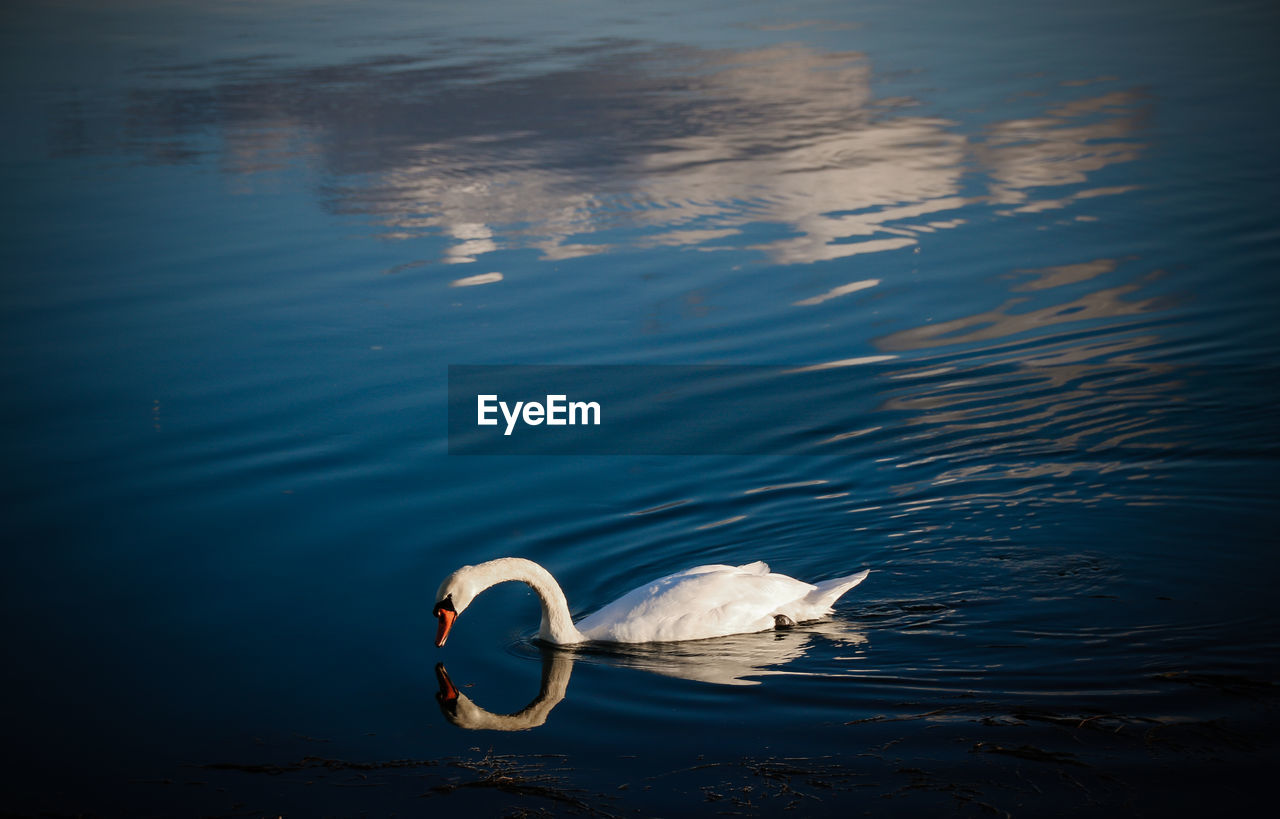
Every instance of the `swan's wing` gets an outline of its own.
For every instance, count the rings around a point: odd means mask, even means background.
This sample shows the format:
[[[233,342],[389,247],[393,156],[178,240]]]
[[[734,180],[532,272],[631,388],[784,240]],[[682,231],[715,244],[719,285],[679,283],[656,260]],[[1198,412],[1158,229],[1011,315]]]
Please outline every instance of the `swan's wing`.
[[[788,605],[808,595],[816,587],[784,575],[768,573],[763,562],[739,567],[723,565],[698,567],[656,580],[632,591],[584,619],[577,627],[590,639],[625,642],[678,641],[765,630],[774,626],[773,614],[784,613]]]

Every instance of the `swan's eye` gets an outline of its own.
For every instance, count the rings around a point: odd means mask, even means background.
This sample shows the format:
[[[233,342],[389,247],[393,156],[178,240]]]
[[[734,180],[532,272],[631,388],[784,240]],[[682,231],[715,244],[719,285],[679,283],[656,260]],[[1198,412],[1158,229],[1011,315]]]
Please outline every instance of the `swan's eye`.
[[[455,612],[451,595],[447,595],[445,599],[437,603],[433,610],[433,616],[439,618],[444,611]]]

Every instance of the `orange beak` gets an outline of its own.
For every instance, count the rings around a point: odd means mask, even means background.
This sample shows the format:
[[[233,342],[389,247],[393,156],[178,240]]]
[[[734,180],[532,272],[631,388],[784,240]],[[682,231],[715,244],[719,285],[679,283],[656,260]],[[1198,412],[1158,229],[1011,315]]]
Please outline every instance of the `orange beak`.
[[[438,620],[438,628],[436,638],[436,647],[442,647],[445,643],[453,623],[457,616],[457,612],[449,609],[441,608],[437,612]]]

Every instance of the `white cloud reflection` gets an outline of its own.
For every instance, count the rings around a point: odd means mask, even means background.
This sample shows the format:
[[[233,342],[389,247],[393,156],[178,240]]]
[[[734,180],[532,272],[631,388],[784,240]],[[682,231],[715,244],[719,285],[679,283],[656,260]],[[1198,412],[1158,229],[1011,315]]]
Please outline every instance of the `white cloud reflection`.
[[[505,278],[501,272],[491,272],[462,278],[454,280],[450,284],[451,287],[470,287],[500,282]]]
[[[827,53],[796,44],[746,51],[618,47],[584,48],[577,67],[534,76],[455,76],[438,69],[359,64],[245,77],[243,70],[216,90],[138,92],[129,124],[130,133],[153,140],[221,125],[224,170],[243,177],[266,173],[301,155],[324,164],[332,181],[324,196],[333,209],[370,216],[386,240],[443,237],[445,263],[472,263],[500,249],[532,248],[549,261],[655,246],[697,249],[752,248],[778,264],[800,264],[910,248],[925,233],[962,228],[975,206],[1008,216],[1087,205],[1088,198],[1132,191],[1129,185],[1078,189],[1104,168],[1139,158],[1145,146],[1134,138],[1145,104],[1139,93],[1094,84],[1074,93],[1094,95],[1048,106],[1040,115],[990,123],[977,129],[941,117],[911,115],[911,100],[874,98],[870,62],[858,53]],[[761,223],[782,227],[762,240]],[[157,161],[188,155],[175,148]]]

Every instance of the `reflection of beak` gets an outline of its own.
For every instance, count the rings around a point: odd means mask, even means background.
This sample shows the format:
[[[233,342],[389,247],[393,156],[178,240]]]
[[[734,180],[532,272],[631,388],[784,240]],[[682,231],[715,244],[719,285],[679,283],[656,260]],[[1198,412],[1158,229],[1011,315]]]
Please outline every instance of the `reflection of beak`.
[[[439,689],[437,693],[437,700],[442,703],[450,704],[457,699],[459,695],[459,691],[452,683],[447,673],[443,663],[438,663],[435,668]]]
[[[445,644],[450,630],[457,615],[455,611],[443,608],[439,610],[438,616],[439,620],[436,638],[436,646],[441,647]]]

